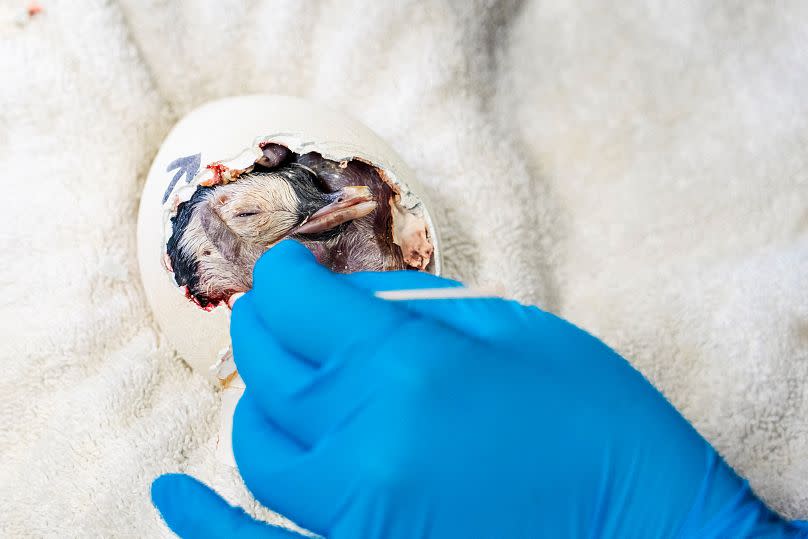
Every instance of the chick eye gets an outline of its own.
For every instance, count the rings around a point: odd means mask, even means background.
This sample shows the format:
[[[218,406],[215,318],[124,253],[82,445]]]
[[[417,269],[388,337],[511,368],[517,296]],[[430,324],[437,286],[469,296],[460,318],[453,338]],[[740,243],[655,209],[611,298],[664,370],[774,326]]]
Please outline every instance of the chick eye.
[[[235,216],[238,218],[244,217],[248,217],[256,215],[259,212],[241,212],[243,213],[239,213]]]

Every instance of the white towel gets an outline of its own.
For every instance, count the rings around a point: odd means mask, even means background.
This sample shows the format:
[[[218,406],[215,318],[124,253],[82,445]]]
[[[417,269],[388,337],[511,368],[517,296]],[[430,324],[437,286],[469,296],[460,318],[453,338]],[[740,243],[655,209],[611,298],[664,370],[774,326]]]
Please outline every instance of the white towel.
[[[0,379],[0,529],[4,536],[159,536],[168,534],[148,500],[149,481],[163,471],[187,470],[219,489],[232,502],[256,509],[234,472],[222,471],[214,456],[219,395],[201,377],[191,372],[156,330],[144,299],[135,261],[135,223],[139,193],[152,158],[171,125],[194,106],[223,96],[251,93],[293,94],[316,99],[356,115],[396,148],[431,192],[444,241],[446,273],[478,285],[504,286],[509,293],[554,311],[589,329],[625,355],[654,382],[772,507],[790,517],[808,517],[808,154],[808,70],[804,44],[808,35],[808,4],[797,2],[775,9],[763,0],[717,6],[695,1],[632,6],[550,0],[389,2],[351,1],[296,2],[39,0],[43,10],[29,18],[23,2],[6,1],[0,9],[0,172],[3,188],[1,251],[3,375]]]

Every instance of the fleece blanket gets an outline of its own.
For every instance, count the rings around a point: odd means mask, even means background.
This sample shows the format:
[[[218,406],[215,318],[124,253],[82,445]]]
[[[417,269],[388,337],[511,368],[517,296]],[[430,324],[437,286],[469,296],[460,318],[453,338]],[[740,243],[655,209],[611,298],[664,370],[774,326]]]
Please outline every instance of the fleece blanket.
[[[135,259],[135,225],[139,194],[152,158],[173,122],[205,101],[237,94],[272,93],[306,96],[353,114],[381,135],[408,161],[431,196],[442,232],[447,275],[475,284],[502,286],[508,294],[551,310],[590,330],[622,353],[660,389],[772,507],[789,517],[808,517],[808,95],[808,3],[702,2],[593,3],[558,0],[400,1],[325,0],[321,2],[275,1],[42,0],[37,4],[6,0],[0,9],[0,167],[4,200],[0,238],[2,291],[0,409],[0,525],[1,536],[168,536],[148,498],[150,480],[160,472],[184,470],[212,484],[230,501],[258,510],[234,472],[222,469],[213,457],[220,394],[186,366],[156,328],[144,299]]]

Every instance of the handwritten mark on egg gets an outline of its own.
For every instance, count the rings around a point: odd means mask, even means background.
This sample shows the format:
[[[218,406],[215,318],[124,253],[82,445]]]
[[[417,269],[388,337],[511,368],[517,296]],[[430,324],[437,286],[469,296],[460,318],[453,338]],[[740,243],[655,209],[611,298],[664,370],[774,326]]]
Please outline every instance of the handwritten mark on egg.
[[[201,152],[197,154],[178,158],[170,163],[165,171],[168,172],[178,169],[168,186],[163,196],[162,202],[165,203],[176,184],[183,175],[186,174],[186,183],[190,183],[192,179],[196,176],[201,164]]]

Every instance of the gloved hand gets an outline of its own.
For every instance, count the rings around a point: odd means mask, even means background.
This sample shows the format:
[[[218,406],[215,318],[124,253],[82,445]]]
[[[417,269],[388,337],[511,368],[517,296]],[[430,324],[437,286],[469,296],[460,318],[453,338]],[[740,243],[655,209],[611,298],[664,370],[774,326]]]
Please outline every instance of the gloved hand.
[[[261,257],[254,270],[254,289],[235,302],[231,324],[234,358],[247,387],[234,417],[233,450],[242,478],[258,501],[310,530],[329,538],[488,537],[796,537],[798,529],[767,509],[686,420],[630,364],[596,338],[543,310],[500,299],[385,301],[372,295],[379,290],[459,286],[456,282],[417,272],[334,274],[317,264],[311,254],[296,242],[286,240]],[[152,486],[153,501],[170,527],[182,537],[301,537],[293,532],[257,522],[189,476],[169,475],[158,478]]]

